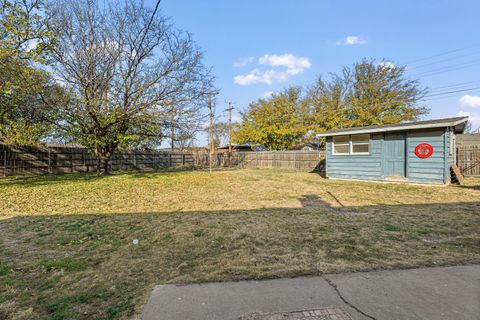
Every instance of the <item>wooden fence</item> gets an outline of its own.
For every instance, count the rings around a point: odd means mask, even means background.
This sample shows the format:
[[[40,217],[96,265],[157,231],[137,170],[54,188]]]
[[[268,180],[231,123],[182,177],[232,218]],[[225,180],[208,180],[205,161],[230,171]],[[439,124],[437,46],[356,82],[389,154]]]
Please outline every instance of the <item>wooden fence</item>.
[[[461,172],[465,177],[480,177],[480,146],[459,146],[457,149],[457,162]]]
[[[38,148],[13,148],[0,144],[0,177],[13,176],[27,174],[56,174],[86,172],[94,172],[97,168],[97,158],[85,149],[76,147],[60,147]],[[324,171],[324,153],[317,151],[274,151],[276,152],[217,153],[213,162],[214,167],[276,168],[285,168],[314,171]],[[183,167],[200,168],[208,168],[210,162],[209,153],[166,152],[156,151],[135,150],[118,152],[113,156],[110,162],[110,167],[112,171],[121,170],[154,171],[163,169]]]
[[[97,168],[97,159],[93,154],[82,148],[61,147],[45,148],[12,148],[4,145],[0,145],[0,177],[13,176],[27,174],[56,174],[86,172],[94,172]],[[129,151],[119,152],[114,155],[109,163],[111,170],[129,170],[152,171],[183,166],[195,166],[195,159],[193,153],[148,151]]]
[[[324,172],[325,168],[325,153],[322,151],[266,151],[264,152],[249,152],[243,153],[244,158],[243,163],[243,167],[260,168],[283,168],[304,170]]]

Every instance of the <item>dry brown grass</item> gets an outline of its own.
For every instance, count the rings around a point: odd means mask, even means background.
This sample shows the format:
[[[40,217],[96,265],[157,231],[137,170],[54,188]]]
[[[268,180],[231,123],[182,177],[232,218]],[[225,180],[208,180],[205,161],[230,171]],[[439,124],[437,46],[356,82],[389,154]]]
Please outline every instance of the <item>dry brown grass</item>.
[[[116,175],[104,178],[77,175],[0,180],[0,216],[0,318],[27,319],[127,319],[140,312],[153,285],[161,283],[181,283],[283,277],[349,271],[473,263],[480,263],[480,180],[469,180],[466,186],[434,187],[325,180],[312,173],[272,170],[240,170],[236,171],[162,173]],[[133,239],[140,239],[138,247],[132,244]]]

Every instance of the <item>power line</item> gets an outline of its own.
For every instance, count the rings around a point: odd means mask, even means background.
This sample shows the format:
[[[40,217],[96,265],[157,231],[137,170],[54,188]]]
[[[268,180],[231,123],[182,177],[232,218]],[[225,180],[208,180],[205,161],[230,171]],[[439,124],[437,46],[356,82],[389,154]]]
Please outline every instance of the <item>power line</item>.
[[[412,70],[415,70],[429,66],[451,61],[457,60],[461,58],[469,57],[473,55],[477,55],[480,51],[475,51],[471,53],[458,56],[456,56],[444,59],[431,62],[412,67]]]
[[[470,48],[479,46],[480,44],[474,44],[476,45],[471,45],[469,46],[443,52],[437,54],[422,58],[409,61],[405,63],[407,65],[414,64],[417,62],[419,62],[429,60],[433,58],[449,55],[449,54],[462,51]]]
[[[480,89],[480,85],[479,87],[474,87],[466,89],[450,91],[443,92],[427,95],[426,94],[425,98],[434,96],[438,96],[443,95],[455,93],[469,91]]]
[[[453,84],[442,86],[436,87],[430,90],[430,92],[439,91],[447,89],[451,89],[473,84],[480,83],[480,80],[477,80],[473,81],[465,82],[461,83]]]
[[[460,70],[474,66],[480,65],[480,61],[472,63],[473,62],[464,63],[456,65],[449,66],[442,68],[431,70],[417,74],[414,74],[414,76],[419,77],[426,77],[445,73]]]

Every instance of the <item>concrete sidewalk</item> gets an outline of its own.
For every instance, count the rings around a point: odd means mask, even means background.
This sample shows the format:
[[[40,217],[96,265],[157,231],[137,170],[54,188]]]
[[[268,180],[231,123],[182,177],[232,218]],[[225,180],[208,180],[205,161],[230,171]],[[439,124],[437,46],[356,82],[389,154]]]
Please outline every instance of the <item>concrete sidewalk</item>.
[[[326,275],[322,277],[306,277],[287,279],[218,283],[179,286],[175,285],[160,285],[155,287],[142,315],[142,320],[183,320],[278,319],[306,319],[352,319],[356,320],[373,319],[458,320],[480,320],[480,265],[445,267]],[[310,312],[298,312],[310,309]]]

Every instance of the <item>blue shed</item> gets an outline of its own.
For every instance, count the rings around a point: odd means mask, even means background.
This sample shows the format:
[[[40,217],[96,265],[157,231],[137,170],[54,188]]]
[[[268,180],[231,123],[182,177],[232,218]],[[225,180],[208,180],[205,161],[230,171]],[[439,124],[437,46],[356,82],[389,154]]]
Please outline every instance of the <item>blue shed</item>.
[[[445,184],[450,183],[450,168],[456,161],[455,134],[464,132],[468,117],[451,118],[386,125],[347,128],[334,130],[319,134],[316,137],[326,137],[326,174],[327,178],[416,182],[417,183],[430,183]]]

